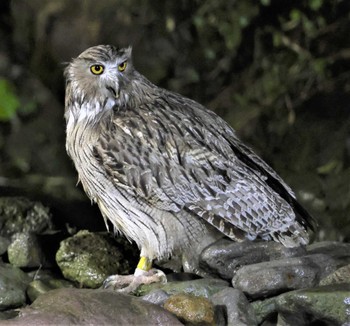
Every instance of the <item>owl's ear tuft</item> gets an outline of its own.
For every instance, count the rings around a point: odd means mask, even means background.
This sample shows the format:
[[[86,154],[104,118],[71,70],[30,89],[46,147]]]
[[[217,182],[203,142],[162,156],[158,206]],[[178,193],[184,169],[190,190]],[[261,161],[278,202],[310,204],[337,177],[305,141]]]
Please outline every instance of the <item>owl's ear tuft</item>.
[[[125,53],[129,60],[130,59],[132,58],[132,46],[128,46],[130,47],[125,48]]]

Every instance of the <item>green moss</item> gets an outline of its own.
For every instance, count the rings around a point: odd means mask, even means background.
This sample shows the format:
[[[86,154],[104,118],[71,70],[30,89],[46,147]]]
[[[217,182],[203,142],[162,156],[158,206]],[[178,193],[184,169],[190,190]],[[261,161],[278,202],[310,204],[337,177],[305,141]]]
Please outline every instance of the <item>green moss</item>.
[[[65,278],[77,282],[84,287],[96,288],[102,285],[103,281],[109,276],[113,274],[126,274],[129,270],[128,262],[123,260],[123,256],[116,246],[113,240],[107,234],[91,233],[84,230],[79,232],[75,235],[62,241],[59,249],[56,254],[56,260]]]

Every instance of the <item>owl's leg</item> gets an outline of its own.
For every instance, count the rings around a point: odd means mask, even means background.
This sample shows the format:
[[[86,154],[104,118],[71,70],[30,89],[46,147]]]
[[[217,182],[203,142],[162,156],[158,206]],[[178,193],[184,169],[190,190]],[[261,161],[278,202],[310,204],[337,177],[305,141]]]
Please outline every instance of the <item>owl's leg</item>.
[[[126,293],[130,293],[135,291],[140,285],[153,283],[160,282],[164,284],[167,281],[166,276],[162,270],[152,269],[152,261],[146,257],[141,257],[134,274],[130,275],[111,275],[104,281],[103,286],[105,288],[112,288],[119,292]]]

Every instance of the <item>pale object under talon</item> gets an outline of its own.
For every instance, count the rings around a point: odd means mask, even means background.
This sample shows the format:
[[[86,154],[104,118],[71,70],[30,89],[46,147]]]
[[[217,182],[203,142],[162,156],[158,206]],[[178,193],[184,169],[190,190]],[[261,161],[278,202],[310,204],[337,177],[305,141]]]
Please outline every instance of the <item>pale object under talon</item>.
[[[134,274],[128,275],[111,275],[105,280],[103,284],[103,288],[111,288],[119,292],[126,293],[131,293],[135,291],[141,284],[160,283],[165,284],[167,281],[166,275],[161,270],[155,269],[151,269],[147,271],[137,268]]]

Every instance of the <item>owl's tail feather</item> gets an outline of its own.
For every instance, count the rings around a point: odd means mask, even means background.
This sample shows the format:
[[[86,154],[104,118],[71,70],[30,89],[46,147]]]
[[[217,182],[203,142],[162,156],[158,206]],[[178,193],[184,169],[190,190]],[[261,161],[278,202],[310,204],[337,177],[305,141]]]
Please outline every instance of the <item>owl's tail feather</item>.
[[[306,226],[303,226],[298,223],[293,223],[295,224],[290,225],[288,229],[285,231],[280,232],[276,232],[272,234],[271,235],[274,241],[281,243],[284,246],[289,248],[296,247],[309,244],[310,239],[310,235],[305,227]]]
[[[280,196],[290,204],[296,216],[296,220],[301,229],[295,240],[296,243],[308,241],[309,238],[306,234],[306,230],[315,231],[317,224],[315,220],[302,206],[297,200],[294,193],[272,169],[262,160],[257,156],[246,146],[241,143],[236,139],[233,142],[228,139],[232,146],[231,147],[238,158],[254,171],[256,171],[265,177],[266,177],[265,182]],[[287,235],[281,238],[288,239]],[[296,237],[291,232],[292,238]],[[305,240],[296,241],[299,238]],[[276,240],[282,242],[282,241]]]

